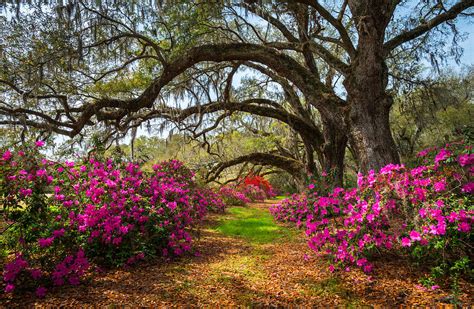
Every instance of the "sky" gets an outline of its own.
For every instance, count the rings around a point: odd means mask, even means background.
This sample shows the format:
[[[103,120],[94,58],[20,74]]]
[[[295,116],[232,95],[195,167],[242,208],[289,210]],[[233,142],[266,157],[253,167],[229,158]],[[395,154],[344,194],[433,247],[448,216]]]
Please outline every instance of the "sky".
[[[464,65],[474,65],[474,17],[469,20],[465,18],[459,22],[459,26],[462,31],[468,34],[468,38],[461,44],[464,50],[461,60],[461,64]]]

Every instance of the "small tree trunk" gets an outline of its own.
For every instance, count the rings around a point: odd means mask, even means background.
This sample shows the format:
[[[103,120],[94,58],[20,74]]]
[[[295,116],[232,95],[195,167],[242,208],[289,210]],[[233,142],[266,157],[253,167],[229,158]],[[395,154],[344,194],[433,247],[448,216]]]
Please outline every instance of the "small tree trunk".
[[[323,128],[323,134],[325,138],[325,143],[322,148],[323,161],[322,166],[324,172],[333,177],[333,187],[343,187],[344,165],[345,151],[346,149],[348,137],[347,131],[343,121],[337,121],[323,117],[322,116]]]

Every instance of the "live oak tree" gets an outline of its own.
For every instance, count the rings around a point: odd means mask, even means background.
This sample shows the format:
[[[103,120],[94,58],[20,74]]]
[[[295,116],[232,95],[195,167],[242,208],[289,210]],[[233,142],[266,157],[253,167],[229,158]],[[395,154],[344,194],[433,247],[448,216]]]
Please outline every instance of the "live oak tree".
[[[441,37],[433,32],[445,34],[450,30],[457,34],[453,21],[461,15],[469,16],[474,0],[442,1],[357,0],[337,1],[320,1],[306,0],[263,2],[247,0],[214,4],[204,2],[176,1],[172,3],[104,1],[69,1],[66,5],[55,1],[18,5],[7,5],[2,18],[1,72],[0,76],[2,124],[32,127],[69,136],[84,135],[88,128],[100,124],[122,132],[158,117],[177,122],[197,114],[198,124],[202,124],[202,112],[222,112],[215,125],[233,111],[241,111],[284,121],[300,135],[310,156],[314,151],[323,169],[335,168],[341,182],[344,156],[348,141],[363,173],[400,160],[389,126],[389,113],[394,94],[387,88],[397,79],[409,78],[397,62],[407,55],[427,53],[436,61],[436,48],[431,48]],[[218,94],[206,89],[218,83],[230,85],[237,67],[250,67],[279,84],[285,100],[271,100],[263,95],[236,100],[224,86]],[[170,108],[169,101],[189,101],[188,108],[179,103]]]

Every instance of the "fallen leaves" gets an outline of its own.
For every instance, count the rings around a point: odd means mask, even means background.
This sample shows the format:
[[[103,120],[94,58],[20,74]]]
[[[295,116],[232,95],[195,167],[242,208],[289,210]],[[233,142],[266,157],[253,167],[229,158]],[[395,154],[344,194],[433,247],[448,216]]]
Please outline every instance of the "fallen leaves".
[[[449,301],[449,291],[441,289],[433,291],[419,288],[417,280],[423,273],[404,262],[393,258],[375,262],[375,274],[371,277],[356,269],[346,272],[330,273],[326,262],[320,257],[314,256],[308,247],[303,233],[300,237],[285,237],[268,244],[251,244],[241,238],[225,236],[214,229],[218,217],[215,215],[205,222],[200,238],[195,245],[198,255],[187,256],[173,261],[158,260],[153,263],[142,263],[131,269],[110,271],[89,279],[88,283],[77,287],[65,287],[53,289],[44,299],[36,299],[32,293],[13,296],[0,295],[0,303],[2,307],[22,307],[31,306],[40,307],[65,306],[69,307],[110,306],[150,306],[171,307],[178,306],[197,307],[232,306],[287,306],[291,305],[310,306],[352,306],[375,305],[385,306],[402,305],[431,305]],[[474,289],[472,285],[462,282],[460,299],[465,303],[473,302]],[[270,202],[250,205],[256,208],[269,208]]]

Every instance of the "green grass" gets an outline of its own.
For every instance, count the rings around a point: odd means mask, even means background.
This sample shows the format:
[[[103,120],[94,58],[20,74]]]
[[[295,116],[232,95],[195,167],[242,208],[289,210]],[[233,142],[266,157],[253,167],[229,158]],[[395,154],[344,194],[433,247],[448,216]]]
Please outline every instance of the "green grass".
[[[263,244],[270,243],[282,237],[293,237],[294,231],[288,229],[280,226],[275,223],[270,213],[266,209],[239,207],[232,207],[228,209],[230,215],[223,218],[215,229],[227,236],[235,236],[243,238],[251,243],[258,244]]]
[[[280,196],[276,196],[274,199],[278,200],[282,200],[286,198],[288,198],[288,196],[282,195],[278,195]]]

